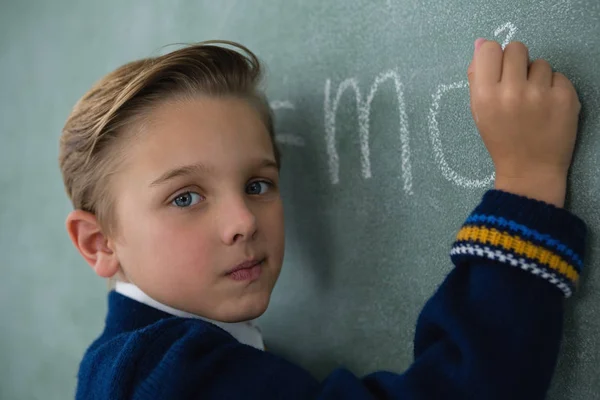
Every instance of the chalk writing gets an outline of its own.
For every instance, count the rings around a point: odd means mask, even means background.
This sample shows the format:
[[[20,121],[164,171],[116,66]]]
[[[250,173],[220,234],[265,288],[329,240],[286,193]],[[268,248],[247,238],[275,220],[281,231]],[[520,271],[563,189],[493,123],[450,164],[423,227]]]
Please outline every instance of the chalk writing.
[[[438,122],[438,117],[441,99],[444,94],[451,90],[468,88],[468,81],[460,81],[448,85],[442,84],[438,85],[436,92],[432,95],[432,104],[428,118],[430,137],[434,153],[434,158],[436,163],[441,170],[443,176],[451,182],[460,187],[472,188],[485,187],[494,181],[494,174],[485,179],[470,179],[462,176],[452,169],[446,161],[443,150],[443,146],[440,137],[440,132]]]
[[[301,147],[305,146],[305,142],[303,138],[293,134],[285,133],[280,133],[275,135],[275,138],[276,142],[287,145]]]
[[[303,138],[297,135],[290,133],[277,133],[275,137],[276,142],[286,145],[288,145],[300,147],[305,146],[305,142]],[[271,101],[269,105],[273,111],[281,109],[285,109],[294,110],[295,108],[294,104],[287,100],[280,101],[278,100],[276,101]]]
[[[495,173],[484,179],[470,179],[459,174],[449,166],[444,156],[443,147],[440,137],[440,131],[437,118],[439,113],[440,101],[445,93],[451,90],[468,88],[469,84],[467,80],[448,84],[439,84],[436,91],[432,97],[432,105],[429,112],[428,121],[431,142],[433,148],[435,161],[442,172],[442,175],[451,182],[460,187],[475,188],[486,187],[494,181],[495,177]],[[517,30],[516,26],[509,21],[495,29],[494,34],[497,38],[503,32],[508,32],[502,44],[503,50],[512,39]]]
[[[367,97],[364,101],[356,78],[350,78],[343,81],[338,87],[335,98],[331,101],[331,80],[327,79],[325,85],[325,96],[324,107],[325,129],[326,148],[328,156],[330,181],[334,184],[339,183],[339,158],[335,141],[336,137],[336,117],[341,97],[346,90],[350,88],[354,91],[358,115],[360,148],[361,154],[361,170],[364,178],[369,179],[372,175],[370,161],[370,155],[369,140],[371,103],[380,85],[387,80],[393,80],[396,92],[399,114],[399,132],[401,147],[401,163],[404,192],[412,195],[412,175],[410,161],[410,154],[408,120],[406,114],[402,84],[399,74],[394,70],[388,70],[377,76],[370,89]]]
[[[295,106],[290,101],[286,100],[281,101],[277,100],[276,101],[272,101],[270,102],[270,106],[273,110],[280,109],[289,109],[294,110]]]
[[[512,23],[511,22],[507,22],[507,23],[497,28],[494,32],[494,36],[498,37],[502,32],[507,31],[509,31],[508,32],[502,44],[502,49],[504,49],[510,42],[515,34],[517,30],[516,26]]]
[[[372,177],[369,145],[371,104],[381,84],[389,80],[393,82],[397,99],[399,124],[399,136],[401,147],[401,167],[403,183],[403,189],[406,194],[413,194],[412,183],[411,156],[409,127],[404,98],[404,88],[399,74],[394,68],[377,75],[369,90],[368,95],[364,99],[359,86],[358,79],[354,77],[343,80],[338,86],[334,96],[332,96],[332,81],[326,78],[324,90],[324,123],[326,152],[328,159],[328,172],[331,183],[335,185],[340,182],[339,173],[340,163],[336,143],[336,118],[341,99],[346,90],[351,89],[354,93],[358,118],[358,127],[361,173],[364,180]],[[468,89],[469,83],[465,80],[448,84],[439,84],[432,96],[432,101],[428,116],[428,124],[429,136],[433,150],[435,162],[445,178],[458,187],[469,188],[478,188],[485,187],[491,184],[495,178],[494,173],[483,179],[472,179],[461,175],[449,166],[444,154],[438,118],[442,99],[450,90],[461,90]],[[494,36],[499,37],[504,31],[506,35],[502,43],[503,50],[510,43],[518,29],[512,22],[508,22],[494,29]],[[276,140],[281,143],[294,146],[305,146],[304,139],[299,136],[289,133],[276,134]],[[276,110],[282,109],[295,110],[294,104],[287,100],[279,100],[270,103],[271,109]]]

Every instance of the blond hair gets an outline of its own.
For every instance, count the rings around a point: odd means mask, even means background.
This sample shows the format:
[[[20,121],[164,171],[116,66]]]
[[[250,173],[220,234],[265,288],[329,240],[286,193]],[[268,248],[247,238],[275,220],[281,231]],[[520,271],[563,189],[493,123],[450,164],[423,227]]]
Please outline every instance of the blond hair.
[[[265,96],[259,89],[262,73],[260,62],[252,52],[240,44],[226,41],[206,41],[179,49],[164,55],[131,62],[118,68],[101,79],[77,102],[67,120],[61,135],[59,162],[66,191],[74,207],[95,214],[105,235],[114,234],[117,228],[114,216],[114,202],[109,189],[110,178],[118,171],[125,147],[121,144],[124,134],[160,103],[177,97],[212,96],[233,96],[246,99],[252,103],[260,114],[270,135],[277,164],[280,165],[280,154],[275,142],[272,114]],[[232,46],[234,50],[222,46]]]

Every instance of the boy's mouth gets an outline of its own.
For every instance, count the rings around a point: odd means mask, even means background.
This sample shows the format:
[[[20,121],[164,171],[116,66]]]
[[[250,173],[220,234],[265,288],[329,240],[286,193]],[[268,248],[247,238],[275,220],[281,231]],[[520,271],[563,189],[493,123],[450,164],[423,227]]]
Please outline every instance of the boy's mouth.
[[[227,272],[226,275],[234,280],[239,281],[252,281],[258,279],[262,272],[263,263],[265,259],[251,259],[243,262],[239,264]]]

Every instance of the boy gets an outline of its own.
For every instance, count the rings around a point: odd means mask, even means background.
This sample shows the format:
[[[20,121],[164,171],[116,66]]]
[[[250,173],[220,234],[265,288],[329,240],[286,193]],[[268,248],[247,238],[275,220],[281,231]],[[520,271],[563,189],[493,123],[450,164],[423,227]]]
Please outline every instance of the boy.
[[[280,162],[268,104],[257,88],[261,73],[258,59],[243,46],[221,42],[207,42],[125,65],[103,78],[75,105],[61,136],[60,164],[68,194],[75,206],[65,222],[72,242],[100,277],[116,279],[116,290],[109,293],[105,331],[88,349],[80,365],[76,398],[85,399],[313,399],[543,399],[556,363],[562,330],[563,298],[572,294],[581,270],[585,235],[585,223],[562,208],[576,135],[580,104],[572,84],[540,59],[530,64],[526,46],[514,41],[503,51],[497,42],[478,39],[468,72],[473,116],[496,169],[495,190],[490,190],[459,232],[451,254],[455,267],[422,310],[416,329],[414,364],[402,374],[380,371],[359,379],[344,368],[336,370],[323,382],[318,382],[304,370],[264,350],[260,333],[251,321],[265,312],[283,261],[283,210],[278,188]],[[236,46],[248,55],[217,46],[221,43]]]

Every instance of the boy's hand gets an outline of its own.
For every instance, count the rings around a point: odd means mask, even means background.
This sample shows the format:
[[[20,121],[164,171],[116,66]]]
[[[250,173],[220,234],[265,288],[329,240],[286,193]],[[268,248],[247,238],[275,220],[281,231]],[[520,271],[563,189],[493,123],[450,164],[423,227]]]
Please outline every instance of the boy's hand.
[[[578,117],[581,107],[574,87],[564,75],[552,72],[550,65],[544,60],[537,60],[529,64],[528,48],[520,42],[512,42],[503,50],[497,42],[478,39],[475,43],[475,55],[468,69],[472,114],[481,136],[492,158],[496,172],[495,188],[540,200],[562,207],[565,199],[567,174],[571,163],[577,131]]]

